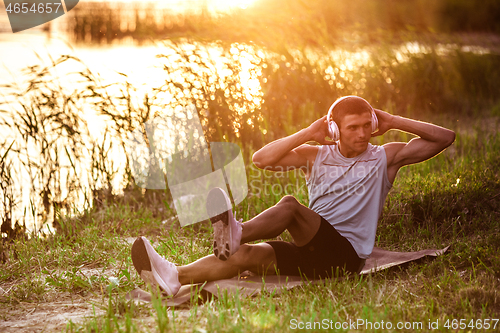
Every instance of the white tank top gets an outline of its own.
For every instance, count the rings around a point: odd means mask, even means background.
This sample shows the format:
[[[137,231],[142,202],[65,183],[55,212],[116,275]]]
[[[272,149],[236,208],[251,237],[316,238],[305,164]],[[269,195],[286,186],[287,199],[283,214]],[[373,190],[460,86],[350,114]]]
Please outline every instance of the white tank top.
[[[336,230],[350,242],[360,258],[364,259],[368,258],[373,250],[378,219],[382,211],[385,199],[392,185],[388,180],[387,171],[387,161],[384,147],[368,144],[367,150],[354,158],[346,158],[339,152],[338,145],[328,145],[320,146],[309,178],[306,182],[309,193],[309,208],[316,212],[334,226]]]

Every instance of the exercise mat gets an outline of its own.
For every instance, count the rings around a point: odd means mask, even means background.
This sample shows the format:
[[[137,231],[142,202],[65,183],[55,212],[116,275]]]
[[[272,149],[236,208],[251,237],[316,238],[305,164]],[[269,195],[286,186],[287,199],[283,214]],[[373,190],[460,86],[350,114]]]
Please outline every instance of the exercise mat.
[[[164,297],[163,303],[169,306],[184,307],[188,306],[194,302],[198,303],[202,303],[224,293],[234,293],[238,292],[240,296],[253,296],[263,291],[278,294],[285,289],[290,289],[305,283],[314,283],[322,280],[317,280],[311,281],[305,280],[299,276],[283,276],[269,275],[264,277],[252,274],[249,272],[245,272],[238,277],[208,282],[203,284],[187,285],[182,286],[178,293],[173,297]],[[430,249],[413,252],[400,252],[390,251],[375,247],[370,257],[366,262],[360,273],[363,275],[401,265],[427,257],[436,257],[444,253],[448,250],[449,246],[440,250]],[[151,302],[153,296],[148,292],[140,288],[136,288],[127,295],[127,299],[131,299],[144,302]]]

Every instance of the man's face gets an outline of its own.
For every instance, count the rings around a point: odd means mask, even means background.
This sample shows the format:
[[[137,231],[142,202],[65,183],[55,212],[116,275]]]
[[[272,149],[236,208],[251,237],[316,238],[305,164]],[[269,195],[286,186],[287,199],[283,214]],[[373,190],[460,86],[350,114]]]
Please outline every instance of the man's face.
[[[372,118],[370,112],[359,114],[346,114],[341,122],[340,131],[340,136],[341,152],[347,157],[353,157],[360,154],[366,150],[371,137],[372,127]]]

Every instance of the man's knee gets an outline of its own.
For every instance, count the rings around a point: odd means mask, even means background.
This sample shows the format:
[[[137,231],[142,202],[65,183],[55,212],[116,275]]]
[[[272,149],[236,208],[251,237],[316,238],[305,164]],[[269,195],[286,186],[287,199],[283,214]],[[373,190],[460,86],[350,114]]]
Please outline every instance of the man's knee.
[[[251,256],[252,249],[250,245],[246,244],[242,244],[238,250],[231,258],[233,258],[238,261],[237,262],[238,264],[243,263],[247,263],[249,259]]]
[[[287,206],[287,208],[292,209],[301,205],[295,197],[291,195],[285,195],[278,203],[278,205],[283,206]]]

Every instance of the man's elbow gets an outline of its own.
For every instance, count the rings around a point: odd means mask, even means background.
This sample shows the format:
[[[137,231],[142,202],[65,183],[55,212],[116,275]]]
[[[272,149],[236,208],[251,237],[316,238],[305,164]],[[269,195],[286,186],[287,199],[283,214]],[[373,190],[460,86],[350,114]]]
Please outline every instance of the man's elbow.
[[[456,133],[455,132],[451,130],[447,130],[447,132],[443,139],[444,139],[445,148],[450,146],[450,145],[454,143],[456,137]]]
[[[264,164],[260,156],[258,151],[254,153],[252,157],[252,161],[256,167],[262,169]]]

